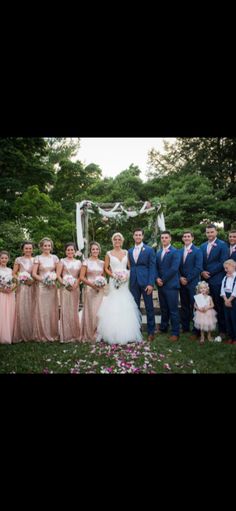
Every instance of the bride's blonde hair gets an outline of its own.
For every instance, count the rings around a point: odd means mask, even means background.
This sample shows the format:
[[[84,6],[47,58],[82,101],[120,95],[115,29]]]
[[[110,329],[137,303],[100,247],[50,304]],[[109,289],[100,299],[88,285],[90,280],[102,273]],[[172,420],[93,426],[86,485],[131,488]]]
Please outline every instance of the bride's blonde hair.
[[[114,237],[115,238],[117,236],[119,236],[121,238],[122,242],[123,245],[124,239],[123,235],[119,232],[117,232],[113,234],[112,238],[111,239],[113,244]]]

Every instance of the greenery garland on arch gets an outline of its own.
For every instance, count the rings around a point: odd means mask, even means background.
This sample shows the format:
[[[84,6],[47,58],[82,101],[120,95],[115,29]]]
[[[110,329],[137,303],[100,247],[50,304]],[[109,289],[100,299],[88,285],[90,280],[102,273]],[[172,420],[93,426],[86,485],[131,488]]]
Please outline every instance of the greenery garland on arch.
[[[85,200],[77,204],[77,218],[80,210],[81,218],[82,233],[84,245],[83,247],[79,241],[78,232],[78,219],[77,222],[77,233],[78,247],[85,250],[85,256],[88,252],[88,241],[95,240],[99,242],[105,252],[111,247],[111,237],[114,232],[121,231],[125,239],[125,247],[127,248],[133,244],[133,230],[138,227],[143,228],[145,232],[145,241],[154,247],[157,247],[157,241],[158,233],[165,229],[164,213],[165,209],[165,205],[156,198],[151,201],[144,201],[139,203],[131,200],[121,203],[98,204],[89,200]]]

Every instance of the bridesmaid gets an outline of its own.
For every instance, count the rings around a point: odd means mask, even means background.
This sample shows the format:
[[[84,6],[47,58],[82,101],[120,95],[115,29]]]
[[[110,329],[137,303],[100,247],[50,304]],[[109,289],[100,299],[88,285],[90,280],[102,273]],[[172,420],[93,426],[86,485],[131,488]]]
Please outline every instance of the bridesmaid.
[[[79,307],[80,291],[79,283],[80,283],[79,275],[81,267],[81,262],[75,259],[75,247],[74,243],[66,243],[65,250],[66,257],[59,262],[57,269],[57,277],[62,286],[60,290],[61,305],[60,322],[60,342],[78,341],[80,338]],[[65,287],[63,278],[67,276],[71,276],[76,280],[72,287],[68,288]]]
[[[15,295],[13,291],[16,288],[8,288],[0,287],[0,344],[11,344],[13,337],[15,314]],[[9,259],[9,253],[4,250],[0,252],[0,279],[6,277],[12,277],[12,269],[7,267]]]
[[[13,339],[13,343],[24,341],[33,341],[33,319],[35,299],[35,280],[29,281],[24,284],[19,284],[16,293],[16,315]],[[21,246],[23,256],[16,258],[13,269],[13,277],[17,278],[18,274],[22,272],[28,272],[32,278],[33,262],[34,260],[32,256],[33,252],[33,243],[29,241],[25,241]]]
[[[42,254],[35,257],[33,268],[33,278],[37,281],[36,292],[36,304],[34,318],[33,335],[33,339],[38,342],[55,341],[59,341],[59,333],[58,324],[59,320],[58,297],[56,285],[49,286],[44,284],[43,281],[47,273],[57,271],[57,267],[59,260],[57,256],[50,253],[53,249],[53,241],[49,238],[43,238],[39,244]]]
[[[95,242],[90,242],[90,256],[87,260],[83,261],[80,275],[80,279],[86,286],[84,294],[84,304],[82,318],[81,335],[81,339],[85,340],[89,340],[95,343],[97,330],[97,319],[96,315],[102,301],[104,293],[104,289],[95,285],[94,282],[97,276],[104,276],[104,261],[100,260],[99,257],[101,249],[99,243]]]

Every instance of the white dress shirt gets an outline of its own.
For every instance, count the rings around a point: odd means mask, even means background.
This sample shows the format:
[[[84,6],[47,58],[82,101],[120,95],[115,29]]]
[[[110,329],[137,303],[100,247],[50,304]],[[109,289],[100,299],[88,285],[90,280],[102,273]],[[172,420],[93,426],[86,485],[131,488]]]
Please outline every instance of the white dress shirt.
[[[236,297],[236,283],[235,279],[236,277],[236,272],[234,272],[232,276],[228,277],[227,276],[223,278],[221,288],[221,296],[225,296],[226,294],[226,292],[232,294],[232,296]],[[234,283],[234,287],[233,285]],[[234,282],[235,280],[235,283]]]
[[[209,256],[213,246],[216,241],[217,238],[215,238],[212,242],[208,242],[207,249],[207,257]]]
[[[171,245],[170,243],[168,246],[162,249],[161,257],[161,261],[163,259],[165,254],[169,249]]]
[[[133,256],[136,263],[140,254],[140,252],[143,246],[143,242],[142,241],[139,245],[135,245],[134,249],[133,250]]]
[[[191,249],[192,245],[192,242],[191,244],[187,246],[185,245],[183,256],[183,262],[185,262],[187,256],[190,249]]]

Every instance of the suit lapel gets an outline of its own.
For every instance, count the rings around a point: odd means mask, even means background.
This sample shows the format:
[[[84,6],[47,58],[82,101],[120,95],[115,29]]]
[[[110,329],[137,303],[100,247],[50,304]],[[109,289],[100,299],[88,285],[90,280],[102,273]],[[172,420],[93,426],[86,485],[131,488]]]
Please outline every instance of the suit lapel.
[[[132,260],[134,264],[136,264],[134,259],[133,254],[134,246],[131,250],[130,248],[130,257]]]
[[[143,250],[145,247],[144,243],[139,253],[138,260],[137,258],[137,263],[136,264],[141,260],[139,259],[143,256],[142,255]]]
[[[218,247],[217,242],[217,240],[213,243],[217,246],[212,246],[211,250],[208,257],[207,258],[208,262],[210,260],[214,250]]]
[[[194,246],[193,243],[190,249],[191,251],[191,254],[194,250]],[[186,256],[185,262],[186,262],[189,255],[190,255],[189,251]]]

